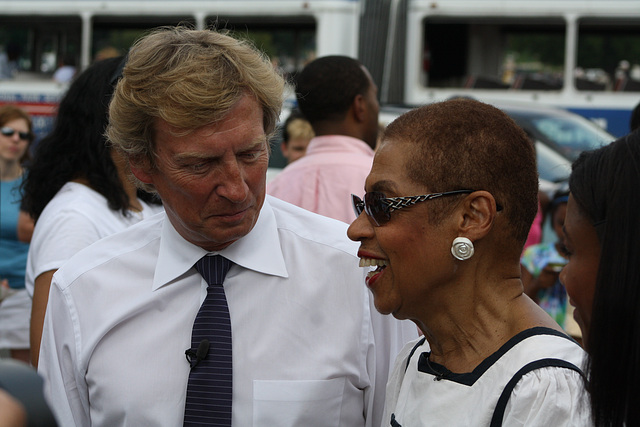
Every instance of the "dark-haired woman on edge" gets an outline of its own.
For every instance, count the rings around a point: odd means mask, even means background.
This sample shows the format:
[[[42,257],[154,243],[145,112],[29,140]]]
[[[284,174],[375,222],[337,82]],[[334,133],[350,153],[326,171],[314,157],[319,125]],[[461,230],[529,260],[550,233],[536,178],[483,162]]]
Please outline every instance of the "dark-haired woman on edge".
[[[26,289],[34,294],[31,319],[31,362],[37,366],[42,328],[51,280],[56,270],[75,253],[102,238],[124,229],[161,210],[150,195],[138,194],[135,186],[128,178],[128,165],[116,151],[109,147],[103,134],[108,122],[108,107],[123,58],[110,58],[96,63],[75,78],[61,102],[53,131],[38,144],[33,165],[24,184],[23,208],[37,221],[27,262],[26,277]]]
[[[570,297],[570,303],[575,306],[574,316],[582,330],[584,344],[589,356],[585,370],[595,426],[640,426],[640,261],[640,200],[638,187],[640,183],[640,131],[636,131],[598,150],[583,153],[574,164],[570,180],[570,194],[565,222],[565,246],[570,260],[559,276]]]

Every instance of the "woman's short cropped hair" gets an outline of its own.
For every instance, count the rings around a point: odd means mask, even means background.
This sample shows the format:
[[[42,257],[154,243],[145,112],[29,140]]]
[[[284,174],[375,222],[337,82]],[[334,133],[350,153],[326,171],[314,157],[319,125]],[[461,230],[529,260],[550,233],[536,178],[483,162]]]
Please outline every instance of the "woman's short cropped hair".
[[[33,132],[33,126],[32,121],[28,113],[24,110],[14,105],[8,104],[0,107],[0,127],[4,126],[9,122],[18,119],[24,119],[27,123],[28,127],[29,139],[29,146],[34,137]],[[20,159],[20,163],[24,163],[30,159],[30,152],[29,147]]]
[[[502,208],[501,215],[505,215],[510,228],[506,234],[514,237],[517,243],[524,245],[533,220],[537,212],[538,178],[534,145],[523,130],[502,111],[490,105],[469,99],[453,99],[414,109],[404,114],[391,123],[384,132],[383,141],[406,142],[415,155],[410,156],[406,166],[409,177],[432,192],[440,192],[463,189],[485,190],[491,193]],[[446,208],[453,206],[445,199],[430,201],[430,222],[438,224],[450,211]]]
[[[210,30],[195,30],[185,27],[164,27],[155,30],[135,43],[130,51],[110,107],[110,124],[107,131],[108,138],[115,146],[130,157],[146,161],[151,167],[155,167],[154,132],[157,120],[161,119],[184,135],[204,126],[220,121],[230,111],[243,95],[248,94],[255,97],[262,107],[265,133],[269,135],[274,132],[283,100],[284,80],[274,68],[266,56],[258,51],[246,41],[237,40],[226,34]],[[154,189],[149,186],[142,186],[149,191]]]

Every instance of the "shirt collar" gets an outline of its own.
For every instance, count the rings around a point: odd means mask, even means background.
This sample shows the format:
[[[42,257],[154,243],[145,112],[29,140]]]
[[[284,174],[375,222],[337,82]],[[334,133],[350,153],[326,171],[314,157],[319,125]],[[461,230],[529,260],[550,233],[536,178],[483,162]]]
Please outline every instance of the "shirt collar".
[[[250,232],[223,250],[213,253],[224,256],[242,267],[262,273],[287,278],[288,274],[281,248],[275,215],[267,196],[261,209],[257,222]],[[175,229],[168,218],[164,222],[162,227],[159,252],[154,275],[152,289],[155,290],[185,275],[201,257],[205,256],[208,252],[202,248],[191,243],[184,239]]]

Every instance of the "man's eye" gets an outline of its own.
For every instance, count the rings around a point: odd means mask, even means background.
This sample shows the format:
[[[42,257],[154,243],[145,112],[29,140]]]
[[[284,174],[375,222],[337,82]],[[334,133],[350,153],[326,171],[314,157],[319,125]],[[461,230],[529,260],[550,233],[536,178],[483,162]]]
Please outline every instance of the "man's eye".
[[[194,172],[201,172],[205,170],[207,165],[207,163],[203,162],[201,163],[192,164],[188,167]]]
[[[241,157],[248,160],[254,160],[258,158],[260,156],[261,152],[259,151],[251,151],[249,152],[241,153]]]

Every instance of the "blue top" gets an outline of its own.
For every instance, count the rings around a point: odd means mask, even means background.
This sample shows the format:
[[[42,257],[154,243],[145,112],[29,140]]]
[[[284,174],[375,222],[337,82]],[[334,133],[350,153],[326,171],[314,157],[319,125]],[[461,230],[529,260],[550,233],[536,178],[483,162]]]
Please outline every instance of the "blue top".
[[[10,287],[20,289],[25,287],[25,273],[26,263],[29,245],[17,240],[17,228],[21,196],[19,190],[19,188],[23,180],[24,174],[23,176],[13,181],[4,181],[0,182],[0,279],[8,279]]]

